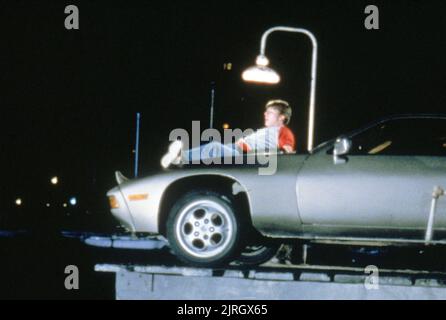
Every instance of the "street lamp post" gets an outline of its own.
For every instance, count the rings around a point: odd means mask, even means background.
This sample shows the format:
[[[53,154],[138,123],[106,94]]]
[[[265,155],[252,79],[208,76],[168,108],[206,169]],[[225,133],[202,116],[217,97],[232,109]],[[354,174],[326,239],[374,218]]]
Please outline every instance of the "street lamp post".
[[[280,81],[280,77],[277,72],[270,68],[268,68],[269,61],[265,54],[266,43],[268,37],[272,32],[279,31],[297,33],[303,34],[309,37],[312,43],[312,56],[311,73],[310,92],[309,109],[308,132],[307,150],[309,151],[313,148],[314,136],[315,99],[316,79],[317,53],[317,49],[318,47],[316,38],[311,32],[305,29],[282,26],[277,26],[266,30],[262,36],[261,40],[260,53],[256,60],[256,66],[249,68],[243,72],[242,77],[245,81],[270,84],[276,84]]]
[[[134,175],[136,179],[138,177],[138,173],[139,155],[139,150],[140,130],[140,124],[141,114],[138,112],[137,111],[136,118],[136,130],[135,149],[135,157],[134,162],[135,160],[134,167]]]

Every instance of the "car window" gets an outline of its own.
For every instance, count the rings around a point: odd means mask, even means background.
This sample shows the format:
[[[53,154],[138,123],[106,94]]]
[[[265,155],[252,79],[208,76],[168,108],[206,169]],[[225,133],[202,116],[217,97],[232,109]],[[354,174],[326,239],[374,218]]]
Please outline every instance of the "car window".
[[[396,119],[383,122],[356,135],[352,136],[352,149],[350,154],[357,155],[416,155],[439,156],[446,156],[446,119],[419,118],[417,119]]]

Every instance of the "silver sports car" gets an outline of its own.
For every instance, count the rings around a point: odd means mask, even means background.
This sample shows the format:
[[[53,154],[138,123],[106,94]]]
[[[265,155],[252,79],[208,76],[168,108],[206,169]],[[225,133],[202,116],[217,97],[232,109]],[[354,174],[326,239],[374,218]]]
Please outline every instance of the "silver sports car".
[[[277,171],[271,175],[260,175],[258,169],[262,164],[244,161],[242,165],[183,165],[146,178],[130,180],[116,172],[118,185],[107,193],[113,215],[130,231],[160,234],[166,236],[172,249],[179,258],[191,264],[201,266],[215,266],[234,260],[259,263],[270,257],[276,248],[277,240],[296,239],[313,242],[348,243],[382,245],[429,244],[446,244],[446,199],[442,198],[446,184],[446,115],[404,115],[386,118],[353,132],[323,143],[306,154],[281,154],[277,156]]]

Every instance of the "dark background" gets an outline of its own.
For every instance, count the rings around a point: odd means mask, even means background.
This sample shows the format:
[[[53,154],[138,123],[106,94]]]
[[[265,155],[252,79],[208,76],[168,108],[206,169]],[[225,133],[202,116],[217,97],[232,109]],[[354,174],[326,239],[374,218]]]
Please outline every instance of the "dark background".
[[[240,76],[243,70],[254,63],[262,33],[271,26],[282,25],[307,28],[315,34],[319,43],[318,80],[316,98],[316,144],[388,114],[415,112],[443,112],[446,93],[444,89],[446,65],[446,5],[439,1],[201,1],[15,1],[0,2],[1,72],[0,116],[2,120],[0,140],[2,172],[0,211],[3,223],[10,227],[11,216],[20,217],[17,228],[25,221],[47,219],[49,225],[57,226],[61,221],[49,217],[67,215],[69,210],[81,212],[85,228],[107,228],[114,224],[107,208],[106,191],[115,185],[114,170],[120,170],[127,176],[133,175],[136,112],[141,112],[140,174],[145,175],[160,169],[159,160],[167,148],[169,131],[178,127],[190,130],[192,120],[201,120],[203,129],[208,125],[211,82],[216,84],[215,125],[218,129],[226,121],[234,128],[257,128],[262,126],[263,106],[269,98],[281,98],[290,101],[294,111],[291,126],[298,136],[298,152],[305,150],[311,50],[310,41],[302,35],[275,32],[268,40],[267,53],[272,65],[282,75],[282,82],[274,88],[243,83]],[[80,13],[80,30],[66,30],[64,7],[70,4],[78,5]],[[366,30],[364,9],[370,3],[379,7],[380,30]],[[76,208],[61,208],[70,196],[77,196],[79,204]],[[60,183],[56,187],[49,184],[51,176],[59,176]],[[232,63],[232,71],[223,70],[224,63]],[[14,204],[19,196],[24,204],[19,208]],[[52,204],[51,210],[45,207],[46,202]]]

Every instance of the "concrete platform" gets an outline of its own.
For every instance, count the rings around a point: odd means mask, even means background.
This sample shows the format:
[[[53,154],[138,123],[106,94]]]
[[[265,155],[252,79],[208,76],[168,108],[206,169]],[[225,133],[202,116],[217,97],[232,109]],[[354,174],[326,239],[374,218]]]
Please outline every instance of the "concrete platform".
[[[199,269],[184,267],[143,266],[96,265],[95,270],[99,272],[116,272],[116,299],[179,300],[315,300],[374,300],[378,299],[389,300],[446,300],[446,287],[433,279],[422,279],[414,281],[411,277],[397,276],[380,278],[379,288],[367,289],[364,283],[365,277],[359,275],[338,274],[334,275],[322,272],[292,272],[286,271],[226,270]]]

